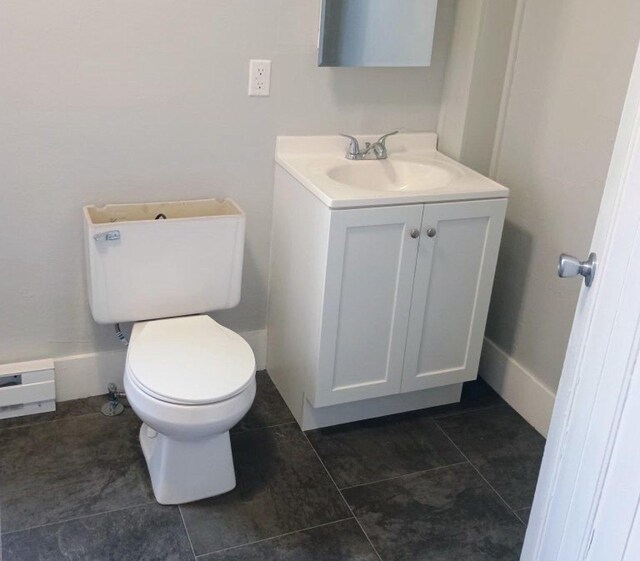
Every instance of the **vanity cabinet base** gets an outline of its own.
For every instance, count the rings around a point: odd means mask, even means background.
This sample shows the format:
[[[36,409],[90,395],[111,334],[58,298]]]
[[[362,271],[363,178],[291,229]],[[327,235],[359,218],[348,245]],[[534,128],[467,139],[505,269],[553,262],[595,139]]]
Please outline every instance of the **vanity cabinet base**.
[[[448,386],[443,386],[431,389],[371,399],[363,400],[337,405],[315,408],[304,398],[301,419],[297,419],[299,424],[304,431],[340,424],[433,407],[460,402],[462,387],[461,383]]]

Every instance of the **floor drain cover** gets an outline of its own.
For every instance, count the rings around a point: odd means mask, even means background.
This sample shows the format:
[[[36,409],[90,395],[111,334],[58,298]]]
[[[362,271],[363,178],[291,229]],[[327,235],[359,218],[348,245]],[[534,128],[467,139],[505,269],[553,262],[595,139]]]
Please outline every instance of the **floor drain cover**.
[[[108,416],[116,416],[122,414],[124,410],[124,406],[122,403],[109,401],[102,406],[101,411],[103,415]]]

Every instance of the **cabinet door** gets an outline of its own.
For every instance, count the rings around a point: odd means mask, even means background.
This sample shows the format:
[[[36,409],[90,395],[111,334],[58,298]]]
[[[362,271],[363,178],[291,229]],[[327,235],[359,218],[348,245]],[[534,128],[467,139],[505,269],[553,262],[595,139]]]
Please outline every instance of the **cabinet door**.
[[[425,205],[411,308],[402,386],[402,392],[411,391],[458,383],[476,378],[501,235],[507,203],[505,199],[495,200]],[[431,228],[435,229],[435,235],[430,238],[427,232]]]
[[[402,206],[333,211],[331,218],[318,376],[315,381],[315,391],[308,396],[312,404],[317,407],[400,393],[404,352],[419,239],[410,237],[413,229],[420,229],[423,205]]]

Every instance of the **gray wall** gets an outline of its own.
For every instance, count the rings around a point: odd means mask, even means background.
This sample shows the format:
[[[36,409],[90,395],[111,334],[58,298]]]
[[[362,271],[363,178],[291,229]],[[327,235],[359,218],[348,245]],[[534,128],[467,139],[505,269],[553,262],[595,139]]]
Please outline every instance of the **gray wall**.
[[[233,197],[247,212],[248,223],[242,303],[235,309],[214,315],[226,325],[240,331],[262,329],[265,324],[274,142],[276,135],[383,131],[395,129],[436,130],[454,1],[440,1],[432,66],[428,69],[321,69],[315,66],[319,0],[56,0],[3,0],[0,9],[0,363],[105,350],[117,347],[111,328],[93,324],[85,297],[81,205],[207,197]],[[273,59],[272,97],[247,97],[249,58]]]
[[[585,258],[588,252],[634,57],[640,36],[640,3],[636,0],[529,0],[526,5],[512,84],[508,101],[504,132],[497,154],[496,179],[512,189],[487,330],[487,336],[550,389],[555,391],[559,380],[580,285],[578,280],[558,280],[555,270],[558,254],[564,251]]]

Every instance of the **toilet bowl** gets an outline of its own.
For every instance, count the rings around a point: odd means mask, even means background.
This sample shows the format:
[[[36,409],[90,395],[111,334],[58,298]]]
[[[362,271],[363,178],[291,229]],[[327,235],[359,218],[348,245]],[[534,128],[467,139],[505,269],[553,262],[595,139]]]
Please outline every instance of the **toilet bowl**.
[[[124,379],[125,390],[131,407],[143,422],[140,431],[140,442],[148,467],[155,497],[160,504],[181,504],[229,492],[236,485],[229,434],[229,430],[247,413],[255,397],[255,359],[251,348],[242,337],[205,315],[199,315],[135,323],[127,354]]]

